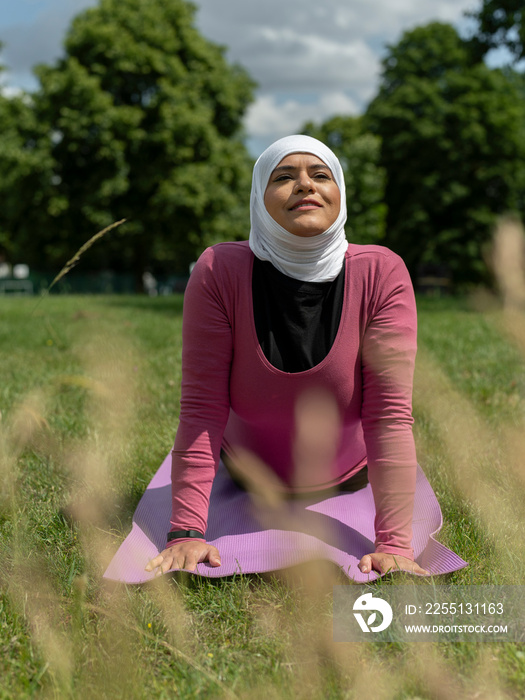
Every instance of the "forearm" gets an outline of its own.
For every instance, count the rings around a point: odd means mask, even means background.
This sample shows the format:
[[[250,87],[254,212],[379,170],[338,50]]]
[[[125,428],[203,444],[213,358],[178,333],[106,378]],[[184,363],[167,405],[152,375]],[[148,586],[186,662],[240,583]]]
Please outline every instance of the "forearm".
[[[223,288],[214,258],[213,249],[208,249],[200,258],[191,275],[184,301],[181,406],[180,419],[172,455],[172,530],[195,530],[205,533],[211,488],[219,462],[223,434],[229,415],[229,381],[232,357],[232,332],[226,305],[222,297]]]
[[[413,557],[412,542],[412,522],[417,463],[412,428],[412,397],[413,375],[416,347],[417,316],[411,282],[405,267],[399,260],[381,281],[373,316],[367,328],[363,341],[362,359],[363,367],[363,395],[362,420],[367,452],[369,474],[376,510],[375,524],[376,538],[376,551]]]
[[[377,448],[371,450],[372,454],[369,460],[369,479],[373,493],[376,512],[375,519],[375,550],[379,552],[402,555],[413,559],[412,538],[412,520],[417,467],[414,445],[411,430],[404,436],[397,435],[394,439],[385,437],[385,441],[390,443],[383,451],[383,455],[377,456],[381,451],[381,439]],[[395,450],[390,449],[393,443]]]

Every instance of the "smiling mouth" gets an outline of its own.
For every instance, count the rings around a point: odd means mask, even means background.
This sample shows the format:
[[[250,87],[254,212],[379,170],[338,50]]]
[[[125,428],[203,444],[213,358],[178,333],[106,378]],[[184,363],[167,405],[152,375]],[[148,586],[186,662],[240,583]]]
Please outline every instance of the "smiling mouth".
[[[290,209],[293,211],[301,211],[313,209],[321,208],[322,205],[312,200],[304,200],[299,202]]]

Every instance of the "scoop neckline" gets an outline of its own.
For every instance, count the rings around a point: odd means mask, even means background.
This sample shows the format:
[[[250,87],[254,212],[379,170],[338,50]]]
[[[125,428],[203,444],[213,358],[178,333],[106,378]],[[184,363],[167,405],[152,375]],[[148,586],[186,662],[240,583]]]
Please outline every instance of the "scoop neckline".
[[[346,313],[348,303],[346,289],[348,282],[347,275],[348,271],[346,267],[347,263],[347,255],[346,253],[343,264],[345,267],[345,281],[343,291],[343,302],[339,326],[333,343],[325,357],[319,363],[308,369],[297,372],[287,372],[276,367],[270,363],[263,351],[258,339],[255,323],[253,303],[253,269],[255,260],[255,256],[252,251],[252,257],[248,282],[249,289],[248,291],[250,322],[252,341],[255,345],[257,356],[264,366],[273,373],[285,377],[302,377],[315,374],[320,371],[331,362],[334,355],[341,340],[345,323]]]

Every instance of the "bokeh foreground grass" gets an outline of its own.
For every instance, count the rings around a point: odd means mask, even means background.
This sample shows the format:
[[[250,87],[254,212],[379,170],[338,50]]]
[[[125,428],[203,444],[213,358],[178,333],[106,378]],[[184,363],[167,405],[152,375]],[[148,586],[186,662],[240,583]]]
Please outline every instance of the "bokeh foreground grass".
[[[34,299],[0,299],[0,447],[1,451],[0,540],[0,697],[267,698],[521,698],[525,684],[525,650],[516,644],[334,644],[331,640],[330,585],[337,572],[319,564],[295,572],[293,579],[241,576],[215,582],[184,577],[166,578],[144,587],[106,586],[100,577],[111,556],[130,527],[132,513],[149,480],[172,445],[177,425],[180,366],[181,297],[47,297],[36,308]],[[525,361],[525,320],[520,312],[502,309],[494,301],[419,300],[420,347],[414,401],[418,455],[442,506],[445,523],[440,539],[469,561],[470,566],[438,583],[477,584],[523,584]],[[406,581],[398,578],[381,585]]]

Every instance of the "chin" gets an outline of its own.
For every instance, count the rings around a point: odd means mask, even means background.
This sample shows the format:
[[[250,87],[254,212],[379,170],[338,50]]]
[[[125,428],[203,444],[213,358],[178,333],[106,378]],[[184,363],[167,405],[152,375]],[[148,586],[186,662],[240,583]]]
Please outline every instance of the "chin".
[[[289,234],[290,233],[298,237],[302,237],[306,238],[309,237],[313,237],[321,234],[323,231],[317,229],[313,230],[309,229],[298,229],[300,230],[294,229],[296,230],[289,230]]]

